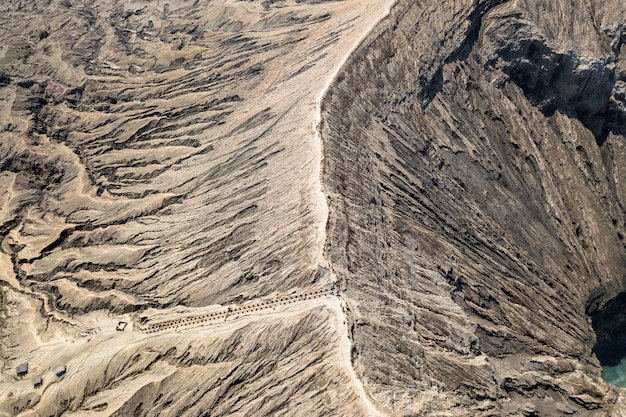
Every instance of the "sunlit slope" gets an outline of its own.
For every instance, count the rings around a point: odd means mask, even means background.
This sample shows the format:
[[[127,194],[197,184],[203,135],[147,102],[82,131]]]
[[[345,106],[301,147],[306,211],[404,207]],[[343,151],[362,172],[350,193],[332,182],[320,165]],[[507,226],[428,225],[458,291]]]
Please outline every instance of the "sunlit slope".
[[[140,322],[166,316],[173,321],[211,311],[279,299],[286,294],[332,288],[332,277],[322,255],[327,210],[320,188],[321,147],[317,129],[320,97],[347,56],[384,13],[389,1],[182,1],[156,2],[56,0],[0,3],[0,415],[128,416],[269,415],[371,415],[374,410],[352,368],[343,302],[337,296],[272,305],[243,317],[227,314],[205,326],[161,329],[153,334],[141,331]],[[16,365],[29,362],[29,375],[16,379]],[[62,380],[52,371],[61,364],[68,368]],[[30,378],[42,374],[43,386],[35,388]],[[116,330],[121,320],[128,325],[123,332]]]
[[[381,2],[318,2],[314,1],[246,2],[176,2],[162,3],[110,2],[57,2],[5,3],[2,7],[2,51],[0,69],[8,82],[2,85],[1,136],[3,249],[11,258],[21,284],[41,292],[52,294],[58,309],[74,312],[104,307],[119,311],[142,305],[182,303],[194,305],[265,294],[275,289],[309,285],[316,279],[325,217],[319,190],[319,144],[315,135],[316,101],[350,49],[383,11]]]

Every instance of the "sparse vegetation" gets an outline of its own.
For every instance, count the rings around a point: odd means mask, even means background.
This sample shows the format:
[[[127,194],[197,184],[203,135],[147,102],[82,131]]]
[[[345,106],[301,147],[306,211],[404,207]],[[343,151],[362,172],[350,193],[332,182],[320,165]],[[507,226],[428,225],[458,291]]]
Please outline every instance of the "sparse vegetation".
[[[39,34],[39,39],[42,40],[48,37],[49,36],[49,32],[46,30],[41,30]]]
[[[9,85],[11,81],[10,77],[4,72],[0,72],[0,86]]]

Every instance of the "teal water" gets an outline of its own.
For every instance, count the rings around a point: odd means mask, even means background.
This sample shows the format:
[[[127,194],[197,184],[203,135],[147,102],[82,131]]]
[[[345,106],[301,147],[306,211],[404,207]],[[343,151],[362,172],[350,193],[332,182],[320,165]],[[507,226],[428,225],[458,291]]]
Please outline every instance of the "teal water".
[[[626,357],[620,361],[620,363],[614,366],[604,366],[602,372],[602,376],[603,380],[612,385],[623,388],[626,388]]]

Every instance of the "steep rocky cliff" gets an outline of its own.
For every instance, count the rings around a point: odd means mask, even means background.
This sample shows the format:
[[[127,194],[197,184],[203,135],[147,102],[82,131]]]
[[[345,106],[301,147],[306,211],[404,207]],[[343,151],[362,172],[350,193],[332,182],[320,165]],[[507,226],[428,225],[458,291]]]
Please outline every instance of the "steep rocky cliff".
[[[620,1],[487,1],[413,2],[401,0],[346,64],[323,100],[323,180],[330,210],[326,255],[351,300],[353,359],[357,372],[377,400],[392,412],[425,415],[590,415],[617,414],[622,407],[620,394],[600,379],[600,364],[592,352],[596,341],[592,316],[611,340],[611,314],[601,317],[607,303],[626,288],[626,216],[626,116],[624,94],[626,75],[626,10]]]

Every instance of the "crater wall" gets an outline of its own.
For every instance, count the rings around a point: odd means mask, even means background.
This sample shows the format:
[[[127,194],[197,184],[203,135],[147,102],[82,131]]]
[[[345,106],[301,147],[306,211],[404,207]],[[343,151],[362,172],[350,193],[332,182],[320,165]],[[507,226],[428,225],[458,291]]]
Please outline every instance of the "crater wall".
[[[618,1],[597,2],[489,1],[419,2],[399,1],[388,17],[349,60],[323,100],[323,179],[330,211],[325,253],[353,303],[354,366],[376,400],[396,412],[422,415],[503,415],[516,409],[531,416],[576,412],[589,415],[619,407],[618,394],[600,379],[600,364],[592,353],[595,337],[589,314],[625,289],[626,243],[624,239],[626,193],[623,81],[624,10]]]

